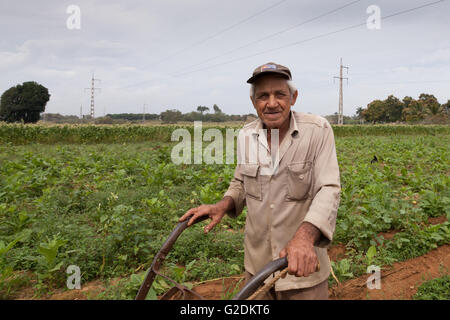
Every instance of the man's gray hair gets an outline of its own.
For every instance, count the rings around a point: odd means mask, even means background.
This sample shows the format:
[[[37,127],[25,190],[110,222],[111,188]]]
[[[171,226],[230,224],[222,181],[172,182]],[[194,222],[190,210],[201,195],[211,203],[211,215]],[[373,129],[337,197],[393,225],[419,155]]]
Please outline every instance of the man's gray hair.
[[[292,80],[286,80],[287,84],[288,85],[291,96],[292,97],[297,90],[297,89]],[[253,82],[250,87],[250,96],[253,100],[255,96],[255,85]]]

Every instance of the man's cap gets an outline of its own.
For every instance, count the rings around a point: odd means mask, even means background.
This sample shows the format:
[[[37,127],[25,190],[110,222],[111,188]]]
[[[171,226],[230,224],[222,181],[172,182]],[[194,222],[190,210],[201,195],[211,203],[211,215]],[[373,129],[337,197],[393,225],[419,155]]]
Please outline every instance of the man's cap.
[[[290,71],[287,67],[277,64],[273,62],[269,62],[256,68],[253,73],[252,77],[247,80],[247,83],[253,83],[257,80],[256,79],[264,75],[271,74],[279,74],[286,78],[288,80],[292,80],[291,72]]]

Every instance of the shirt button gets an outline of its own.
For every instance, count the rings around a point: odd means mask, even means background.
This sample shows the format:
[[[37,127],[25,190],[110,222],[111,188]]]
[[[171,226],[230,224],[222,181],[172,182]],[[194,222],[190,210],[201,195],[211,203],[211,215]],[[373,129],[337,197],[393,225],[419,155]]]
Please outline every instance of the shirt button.
[[[274,204],[270,204],[270,208],[273,209],[275,207]]]
[[[304,175],[302,173],[300,176],[299,174],[299,179],[303,180],[304,179]]]

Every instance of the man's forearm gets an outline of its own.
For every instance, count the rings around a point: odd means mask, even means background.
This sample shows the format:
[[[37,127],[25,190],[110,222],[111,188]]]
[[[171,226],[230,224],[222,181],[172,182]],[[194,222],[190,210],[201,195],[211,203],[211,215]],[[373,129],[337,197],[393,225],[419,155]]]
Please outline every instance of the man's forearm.
[[[219,209],[225,211],[223,212],[227,212],[233,210],[235,207],[234,201],[232,197],[230,196],[225,196],[223,199],[216,203],[216,205]]]
[[[308,222],[303,222],[297,231],[293,239],[306,241],[312,244],[313,245],[317,242],[319,241],[321,235],[321,231],[316,227],[312,224]]]

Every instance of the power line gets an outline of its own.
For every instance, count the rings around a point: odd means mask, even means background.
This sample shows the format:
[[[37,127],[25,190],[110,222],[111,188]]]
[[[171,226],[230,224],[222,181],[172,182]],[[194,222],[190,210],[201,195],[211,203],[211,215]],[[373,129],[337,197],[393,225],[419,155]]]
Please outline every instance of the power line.
[[[376,85],[395,84],[412,84],[431,83],[446,83],[450,82],[450,78],[449,80],[431,80],[407,81],[389,82],[383,82],[367,83],[363,85]]]
[[[254,18],[257,16],[262,14],[275,7],[280,5],[289,0],[281,0],[276,3],[265,8],[255,13],[250,16],[243,19],[215,33],[184,48],[172,54],[153,64],[152,63],[152,67],[161,63],[167,60],[179,55],[184,52],[194,47],[202,44],[228,31]]]
[[[304,25],[336,12],[352,5],[361,1],[362,0],[357,0],[351,2],[332,10],[312,18],[278,31],[243,45],[215,56],[202,61],[202,62],[188,66],[181,70],[186,70],[203,64],[205,63],[230,54],[237,51],[250,46],[271,38]]]
[[[181,73],[173,74],[170,76],[175,77],[179,77],[193,73],[202,71],[225,65],[250,58],[260,55],[286,48],[298,45],[314,40],[360,27],[367,24],[366,20],[365,22],[356,24],[336,30],[329,32],[321,34],[308,38],[290,43],[285,45],[244,56],[230,60],[220,63],[208,66],[198,69]],[[393,17],[404,14],[437,4],[447,0],[439,0],[430,3],[397,12],[380,18],[382,20],[386,20]],[[137,86],[151,82],[157,80],[149,80],[130,85],[122,88],[128,88]]]
[[[251,42],[221,54],[205,60],[196,64],[185,67],[181,71],[190,69],[191,68],[205,63],[216,59],[223,56],[229,55],[229,54],[249,46],[263,41],[278,35],[296,28],[331,14],[343,9],[356,3],[362,0],[357,0],[351,2],[332,10],[319,15],[312,18],[291,26]],[[136,84],[123,87],[127,88],[140,85],[150,81],[145,81]]]
[[[333,31],[321,34],[316,36],[301,40],[290,43],[285,45],[270,49],[266,50],[253,54],[241,57],[224,62],[191,71],[177,74],[172,76],[177,77],[209,69],[224,65],[243,60],[260,55],[271,52],[305,43],[313,40],[356,28],[367,24],[365,22],[357,24],[353,25]],[[414,11],[446,1],[447,0],[439,0],[412,8],[400,11],[380,18],[381,20],[385,20],[396,16],[408,13]]]

